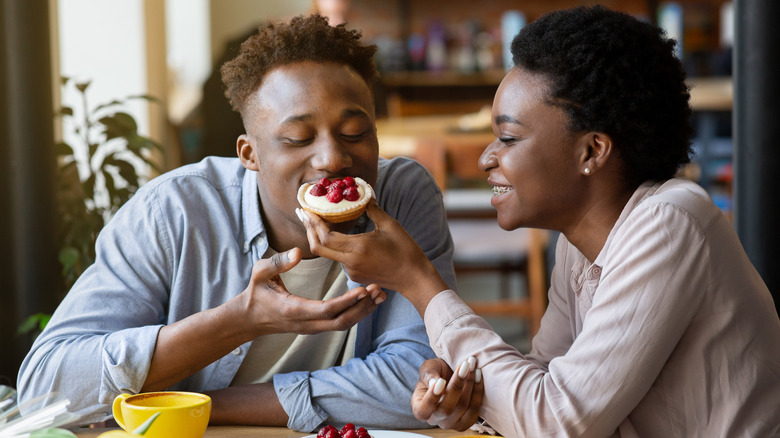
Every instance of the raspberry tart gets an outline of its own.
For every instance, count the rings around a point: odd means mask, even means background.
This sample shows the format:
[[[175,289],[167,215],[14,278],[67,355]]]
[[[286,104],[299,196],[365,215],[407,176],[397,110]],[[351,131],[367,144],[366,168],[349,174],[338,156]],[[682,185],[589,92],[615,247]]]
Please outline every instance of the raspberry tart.
[[[331,179],[323,178],[315,183],[305,183],[300,186],[297,196],[299,203],[304,210],[314,213],[331,223],[343,222],[355,219],[362,215],[369,201],[373,195],[373,188],[360,177],[348,177]]]

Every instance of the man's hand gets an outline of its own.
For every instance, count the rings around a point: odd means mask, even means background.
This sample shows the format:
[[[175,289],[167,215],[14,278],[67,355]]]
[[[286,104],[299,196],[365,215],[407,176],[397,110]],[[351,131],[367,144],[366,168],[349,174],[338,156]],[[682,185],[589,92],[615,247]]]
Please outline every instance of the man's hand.
[[[476,369],[476,360],[473,356],[459,366],[455,374],[443,359],[437,358],[426,360],[419,369],[419,378],[412,396],[411,403],[414,415],[418,419],[445,429],[452,429],[462,431],[468,429],[477,421],[483,397],[483,385],[481,377],[481,370]]]
[[[342,296],[325,301],[310,300],[288,293],[278,274],[287,271],[301,261],[301,249],[295,248],[284,253],[276,254],[269,259],[260,260],[254,265],[249,285],[244,291],[223,305],[197,313],[161,328],[159,332],[148,374],[142,390],[147,392],[165,389],[191,375],[245,343],[265,334],[280,333],[312,334],[321,332],[346,330],[360,321],[386,299],[386,294],[375,284],[350,290]]]
[[[289,251],[275,254],[269,259],[262,259],[255,263],[249,284],[237,299],[249,317],[245,319],[256,331],[255,337],[263,334],[284,333],[313,334],[328,331],[339,331],[348,329],[374,310],[376,306],[385,300],[386,296],[379,286],[371,284],[366,287],[357,287],[338,297],[325,301],[305,299],[288,292],[279,276],[280,273],[288,271],[301,261],[301,251],[297,247]]]

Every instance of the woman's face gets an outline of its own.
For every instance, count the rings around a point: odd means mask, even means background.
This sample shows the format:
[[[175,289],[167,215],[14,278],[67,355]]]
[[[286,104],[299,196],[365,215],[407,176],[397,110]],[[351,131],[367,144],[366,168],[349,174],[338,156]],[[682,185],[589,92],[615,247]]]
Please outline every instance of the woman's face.
[[[373,96],[366,82],[351,68],[341,64],[306,61],[282,66],[267,73],[259,89],[253,94],[243,115],[248,134],[239,137],[238,151],[245,167],[258,172],[258,185],[262,207],[267,225],[276,228],[273,232],[305,233],[294,211],[297,206],[297,190],[302,183],[316,181],[324,177],[358,176],[373,185],[377,177],[378,143],[376,132]]]
[[[582,185],[581,172],[581,151],[577,143],[583,136],[570,133],[568,129],[568,116],[560,107],[551,105],[547,100],[548,80],[543,76],[514,67],[504,78],[497,91],[492,108],[492,128],[496,139],[483,152],[479,163],[482,170],[489,172],[488,181],[493,187],[492,205],[497,209],[499,226],[508,230],[524,227],[543,228],[561,230],[570,225],[576,213]]]

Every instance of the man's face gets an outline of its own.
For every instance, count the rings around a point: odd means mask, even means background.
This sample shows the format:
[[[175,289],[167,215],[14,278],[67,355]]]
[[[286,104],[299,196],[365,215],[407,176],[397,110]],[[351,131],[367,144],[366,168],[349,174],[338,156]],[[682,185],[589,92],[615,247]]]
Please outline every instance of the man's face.
[[[238,153],[246,169],[258,171],[258,186],[265,221],[276,241],[284,239],[283,233],[306,233],[294,211],[298,205],[296,196],[298,188],[304,182],[314,182],[323,177],[359,176],[373,185],[377,177],[378,144],[376,133],[373,94],[365,81],[351,68],[341,64],[306,61],[279,67],[266,74],[260,87],[249,99],[243,115],[247,133],[238,138]],[[344,229],[355,224],[351,222],[345,224]]]

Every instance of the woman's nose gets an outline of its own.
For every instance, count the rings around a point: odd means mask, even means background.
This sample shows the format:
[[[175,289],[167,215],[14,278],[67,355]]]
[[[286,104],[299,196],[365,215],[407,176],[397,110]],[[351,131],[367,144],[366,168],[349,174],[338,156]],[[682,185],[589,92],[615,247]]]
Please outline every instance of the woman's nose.
[[[316,147],[315,155],[312,160],[312,165],[318,170],[334,174],[352,165],[352,157],[346,147],[335,138],[328,136],[329,137],[320,138]]]
[[[489,171],[498,165],[497,152],[499,140],[495,139],[490,143],[488,145],[481,155],[478,162],[479,169],[484,172],[488,172]]]

